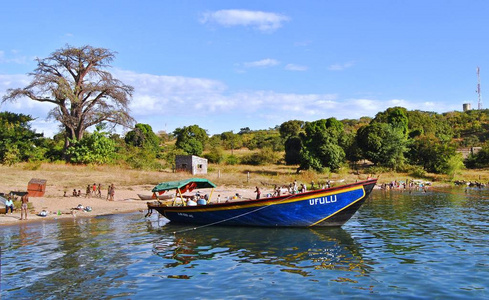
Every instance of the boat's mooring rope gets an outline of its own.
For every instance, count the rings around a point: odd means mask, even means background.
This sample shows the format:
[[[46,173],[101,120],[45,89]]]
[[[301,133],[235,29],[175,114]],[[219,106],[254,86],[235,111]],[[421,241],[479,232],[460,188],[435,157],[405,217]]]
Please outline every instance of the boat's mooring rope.
[[[274,202],[251,211],[222,220],[207,224],[206,224],[199,226],[185,229],[177,231],[171,232],[174,234],[181,233],[194,230],[200,229],[211,226],[217,225],[221,223],[227,222],[227,221],[242,217],[243,216],[259,211],[268,207],[272,205],[274,205],[284,201],[296,195],[291,195],[279,201],[275,202]]]

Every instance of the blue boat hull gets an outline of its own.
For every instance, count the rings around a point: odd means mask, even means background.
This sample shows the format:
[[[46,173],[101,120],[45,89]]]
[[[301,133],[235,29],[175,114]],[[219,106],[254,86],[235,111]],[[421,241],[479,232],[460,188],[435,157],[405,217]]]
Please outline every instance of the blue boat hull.
[[[192,224],[207,224],[233,226],[293,227],[334,226],[340,226],[350,219],[363,203],[377,182],[373,179],[333,188],[313,191],[298,194],[279,197],[199,206],[161,206],[149,204],[147,208],[156,210],[172,222]]]

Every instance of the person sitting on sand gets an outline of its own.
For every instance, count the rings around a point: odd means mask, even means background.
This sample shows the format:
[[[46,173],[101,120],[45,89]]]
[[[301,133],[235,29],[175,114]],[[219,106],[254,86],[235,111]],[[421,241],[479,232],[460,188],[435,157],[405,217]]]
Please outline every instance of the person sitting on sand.
[[[78,190],[77,197],[81,197],[81,190]]]
[[[21,197],[21,216],[20,220],[24,220],[23,219],[27,220],[27,212],[29,199],[28,198],[28,192]]]
[[[13,210],[14,207],[13,202],[11,199],[11,197],[9,194],[8,198],[5,203],[6,209],[5,215],[6,214],[7,214],[10,208],[11,213],[9,214],[12,214]]]
[[[73,189],[72,195],[73,197],[77,197],[77,193],[76,189]]]

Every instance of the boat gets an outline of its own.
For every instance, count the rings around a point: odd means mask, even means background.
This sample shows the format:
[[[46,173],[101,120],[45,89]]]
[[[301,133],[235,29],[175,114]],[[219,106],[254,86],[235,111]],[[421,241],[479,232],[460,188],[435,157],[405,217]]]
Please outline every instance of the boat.
[[[361,206],[367,198],[376,184],[377,179],[370,179],[340,186],[294,194],[251,200],[233,200],[223,203],[209,203],[205,205],[190,206],[186,204],[184,193],[197,189],[209,188],[213,189],[217,186],[205,178],[192,178],[186,180],[166,182],[158,184],[152,191],[160,194],[170,190],[176,190],[175,198],[169,205],[158,201],[148,202],[148,217],[155,210],[172,222],[177,223],[204,225],[244,226],[275,227],[310,227],[341,226],[349,220]],[[212,199],[212,193],[208,199]]]
[[[172,196],[170,195],[158,195],[152,194],[154,195],[149,195],[137,194],[141,201],[142,200],[152,200],[156,199],[161,200],[165,200],[172,199]]]

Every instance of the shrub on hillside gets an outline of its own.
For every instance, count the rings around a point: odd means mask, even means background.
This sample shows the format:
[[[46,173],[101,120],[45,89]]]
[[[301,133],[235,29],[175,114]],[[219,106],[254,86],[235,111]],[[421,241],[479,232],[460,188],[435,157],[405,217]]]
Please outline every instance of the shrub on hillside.
[[[258,152],[247,155],[242,158],[241,162],[242,164],[257,165],[276,164],[280,159],[280,155],[276,152],[275,152],[270,148],[266,148],[262,149]]]

